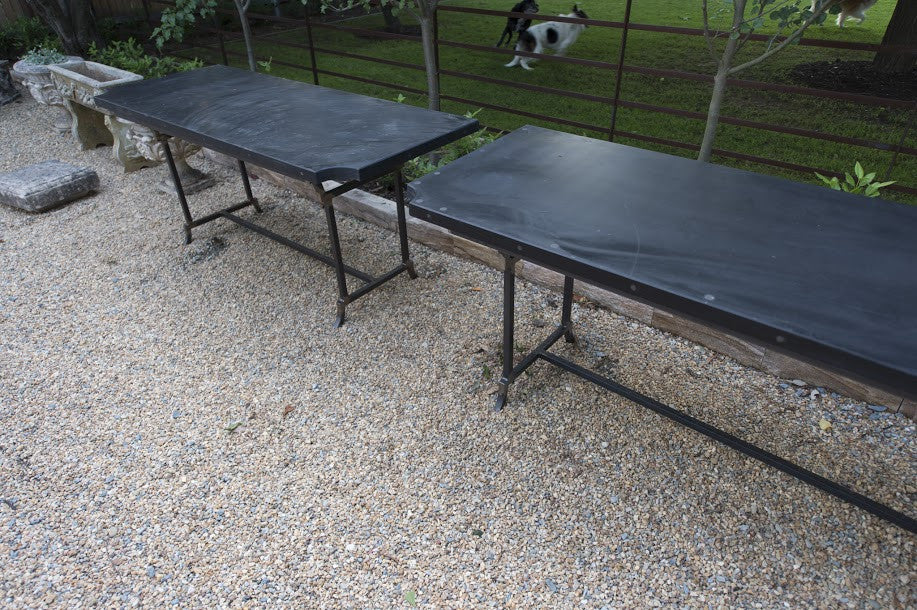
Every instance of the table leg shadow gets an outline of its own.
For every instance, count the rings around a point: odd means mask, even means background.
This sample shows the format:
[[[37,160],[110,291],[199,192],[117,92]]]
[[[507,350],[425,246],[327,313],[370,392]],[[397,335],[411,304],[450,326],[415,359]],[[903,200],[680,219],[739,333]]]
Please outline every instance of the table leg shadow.
[[[363,185],[366,181],[351,181],[327,191],[317,184],[321,194],[321,204],[325,212],[331,250],[330,256],[272,231],[235,214],[239,210],[251,206],[259,213],[263,212],[257,199],[253,194],[246,166],[242,160],[237,160],[247,200],[198,218],[192,216],[182,184],[167,139],[163,137],[162,141],[166,157],[184,218],[184,232],[186,245],[192,242],[192,229],[217,219],[224,218],[262,235],[334,268],[338,290],[337,308],[334,326],[339,328],[344,322],[347,305],[404,272],[413,280],[417,277],[414,263],[410,256],[406,225],[406,216],[404,198],[404,181],[401,168],[394,172],[396,192],[397,218],[401,264],[377,277],[344,263],[333,203],[335,197]],[[351,292],[347,284],[347,275],[360,279],[364,283]]]

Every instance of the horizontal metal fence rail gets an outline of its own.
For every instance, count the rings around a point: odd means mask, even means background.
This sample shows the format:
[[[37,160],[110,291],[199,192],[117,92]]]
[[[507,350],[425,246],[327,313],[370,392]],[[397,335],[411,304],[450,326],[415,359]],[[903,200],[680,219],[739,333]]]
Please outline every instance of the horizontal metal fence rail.
[[[826,98],[852,102],[863,105],[909,109],[912,102],[905,100],[866,95],[775,83],[734,78],[730,78],[726,80],[728,85],[751,89],[775,91],[776,92]],[[713,75],[668,69],[624,65],[622,71],[646,75],[676,78],[713,83]]]
[[[444,94],[439,95],[443,99],[473,106],[478,106],[489,109],[534,119],[547,121],[555,123],[606,134],[610,134],[610,128],[568,119],[561,118],[530,112],[470,99]]]
[[[399,34],[350,26],[343,26],[334,23],[312,22],[312,27],[316,28],[327,29],[342,31],[358,34],[369,37],[408,40],[417,42],[421,42],[421,37],[416,35]]]
[[[610,104],[614,102],[614,97],[600,96],[589,94],[520,82],[481,76],[458,71],[448,70],[440,68],[440,74],[442,75],[479,81],[519,89],[583,100],[606,104]]]

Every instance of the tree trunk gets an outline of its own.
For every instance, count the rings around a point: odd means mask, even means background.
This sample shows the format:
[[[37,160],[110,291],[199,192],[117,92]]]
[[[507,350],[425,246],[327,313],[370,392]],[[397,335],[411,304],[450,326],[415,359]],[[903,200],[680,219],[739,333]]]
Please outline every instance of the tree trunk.
[[[714,81],[714,85],[708,110],[707,118],[704,135],[698,157],[698,160],[704,162],[710,162],[712,154],[713,145],[718,125],[722,100],[725,94],[728,66],[724,67],[721,66],[716,75]]]
[[[244,7],[241,0],[234,0],[239,16],[246,48],[247,58],[250,70],[256,72],[257,66],[254,54],[252,37],[250,25],[247,15],[247,6]]]
[[[917,0],[898,0],[897,4],[882,41],[882,45],[912,45],[917,44]],[[907,74],[912,70],[917,60],[917,55],[905,52],[886,51],[876,53],[873,62],[873,68],[878,72],[894,74]]]
[[[105,44],[98,30],[91,8],[90,0],[26,0],[27,3],[59,38],[65,53],[86,57],[92,44],[101,49]]]
[[[728,76],[739,41],[739,38],[730,38],[727,42],[722,56],[719,62],[718,69],[714,79],[714,85],[708,110],[704,136],[697,160],[704,162],[710,161],[720,114],[720,110],[725,93]],[[742,2],[741,13],[737,7],[737,20],[740,22],[744,13],[744,2]]]
[[[384,18],[386,26],[385,28],[387,32],[399,34],[402,33],[402,25],[400,20],[392,11],[391,3],[386,2],[381,3],[381,12]]]
[[[435,110],[440,110],[440,100],[438,70],[436,55],[436,46],[434,38],[434,18],[435,7],[431,10],[425,10],[421,7],[419,17],[428,93],[428,109]]]

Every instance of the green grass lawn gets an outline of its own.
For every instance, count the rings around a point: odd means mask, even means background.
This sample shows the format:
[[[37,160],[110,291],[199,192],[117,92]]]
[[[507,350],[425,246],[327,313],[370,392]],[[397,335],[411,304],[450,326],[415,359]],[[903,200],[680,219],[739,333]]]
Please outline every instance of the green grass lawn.
[[[872,107],[815,97],[733,88],[728,90],[722,113],[734,117],[895,144],[904,132],[908,117],[906,110]],[[882,177],[892,156],[890,152],[741,127],[720,124],[715,147],[786,162],[838,171],[850,170],[856,161]],[[502,67],[510,56],[440,46],[440,64],[442,69],[590,94],[611,97],[615,87],[615,71],[545,60],[537,62],[533,72]],[[441,80],[442,94],[608,128],[611,110],[608,104],[533,92],[444,75]],[[716,68],[701,37],[629,31],[625,64],[712,74]],[[622,100],[704,113],[709,102],[711,84],[678,79],[624,74],[621,93]],[[317,47],[422,65],[420,42],[375,39],[332,30],[314,28]],[[618,108],[617,130],[696,144],[701,142],[705,121],[636,109]],[[258,31],[256,51],[259,60],[272,59],[271,73],[311,82],[308,50],[283,45],[308,42],[304,28],[278,32]],[[740,74],[740,78],[794,85],[789,73],[796,64],[824,60],[870,60],[873,54],[794,45],[758,66]],[[424,72],[318,52],[318,68],[425,90]],[[440,11],[439,20],[440,39],[490,46],[497,40],[505,22],[501,18]],[[895,3],[883,1],[870,9],[864,25],[849,20],[843,29],[835,27],[832,15],[824,26],[810,28],[806,37],[879,44]],[[693,3],[664,0],[634,0],[631,22],[697,28],[702,26],[700,8]],[[567,56],[617,63],[621,30],[590,26],[569,50]],[[601,132],[555,124],[485,108],[477,117],[488,126],[509,131],[528,123],[604,138]],[[391,99],[397,97],[399,90],[322,74],[319,84]],[[590,18],[623,21],[624,0],[582,3]],[[910,187],[917,187],[917,157],[901,154],[890,178]],[[717,162],[815,183],[813,175],[718,157]],[[489,0],[453,0],[449,5],[506,10],[514,3]],[[691,151],[618,137],[615,141],[691,157]],[[542,14],[569,13],[571,1],[540,0]],[[368,28],[382,27],[382,16],[371,15],[349,20],[346,25]],[[462,113],[479,107],[444,101],[443,110]],[[738,61],[758,55],[766,43],[750,43]],[[726,28],[731,16],[725,11],[713,16],[714,24]],[[917,203],[917,198],[885,190],[887,198]],[[220,61],[213,53],[197,49],[191,52],[208,61]],[[912,128],[905,145],[917,148],[917,129]],[[407,95],[407,103],[426,105],[424,96]],[[303,65],[302,69],[283,66],[278,61]],[[232,57],[232,63],[244,66],[242,57]],[[241,42],[228,47],[242,52]]]

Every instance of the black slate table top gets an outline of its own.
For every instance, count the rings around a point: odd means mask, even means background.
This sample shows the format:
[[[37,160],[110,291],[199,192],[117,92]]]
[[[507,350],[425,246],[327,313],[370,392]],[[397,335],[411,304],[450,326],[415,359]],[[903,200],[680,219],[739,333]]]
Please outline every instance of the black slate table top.
[[[126,119],[149,127],[162,133],[190,141],[295,178],[317,183],[327,180],[343,182],[368,180],[393,171],[406,161],[480,129],[476,120],[224,66],[210,66],[157,79],[140,81],[119,86],[94,99],[98,106]]]
[[[409,185],[410,212],[472,239],[576,277],[694,317],[911,396],[917,395],[917,207],[838,192],[825,188],[529,126],[504,137]]]

